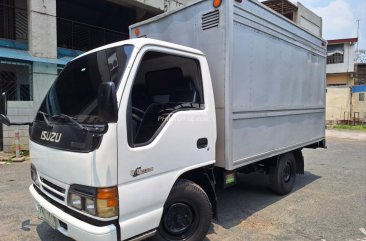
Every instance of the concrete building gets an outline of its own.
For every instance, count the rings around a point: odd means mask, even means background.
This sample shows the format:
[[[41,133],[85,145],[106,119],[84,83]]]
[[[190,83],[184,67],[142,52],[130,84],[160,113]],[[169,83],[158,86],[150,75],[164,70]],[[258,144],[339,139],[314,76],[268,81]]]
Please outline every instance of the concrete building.
[[[356,38],[349,38],[347,39],[342,39],[328,40],[327,53],[327,67],[326,71],[327,75],[327,86],[354,85],[355,69],[355,44],[359,40]]]
[[[347,39],[328,40],[327,63],[327,80],[326,119],[329,124],[340,123],[354,124],[365,123],[366,121],[366,103],[365,99],[366,89],[366,80],[365,76],[366,70],[366,65],[355,63],[355,44],[359,40],[356,38],[351,38]]]
[[[6,92],[8,100],[8,115],[11,121],[18,122],[32,121],[37,108],[60,71],[71,59],[83,52],[96,47],[128,38],[128,25],[148,18],[186,3],[189,0],[27,0],[0,0],[0,92]],[[9,153],[13,148],[15,128],[2,125],[0,129],[0,148]],[[28,149],[28,126],[17,126],[20,136],[21,149]]]
[[[353,101],[352,99],[353,107],[353,112],[358,113],[354,116],[358,116],[360,122],[366,123],[366,63],[356,63],[355,66],[355,86],[352,87],[352,91]]]
[[[294,4],[287,0],[267,0],[262,2],[262,3],[294,22],[316,36],[321,37],[322,35],[322,18],[318,16],[299,2]]]

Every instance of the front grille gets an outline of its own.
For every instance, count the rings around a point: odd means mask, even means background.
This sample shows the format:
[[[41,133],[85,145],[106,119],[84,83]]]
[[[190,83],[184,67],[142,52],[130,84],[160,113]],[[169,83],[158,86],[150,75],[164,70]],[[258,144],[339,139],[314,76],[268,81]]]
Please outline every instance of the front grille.
[[[202,20],[202,30],[205,30],[220,26],[219,25],[220,15],[220,14],[219,10],[215,10],[204,14],[203,13],[201,18]]]
[[[59,195],[47,188],[48,187],[43,186],[43,189],[50,194],[55,197],[63,201],[66,199],[62,196],[60,195]]]
[[[49,181],[42,177],[40,177],[42,189],[48,194],[53,197],[61,201],[65,201],[65,196],[66,190],[63,188]]]
[[[41,178],[42,183],[44,183],[49,186],[58,191],[64,194],[65,193],[65,189],[62,188],[56,185],[41,177],[40,180]]]

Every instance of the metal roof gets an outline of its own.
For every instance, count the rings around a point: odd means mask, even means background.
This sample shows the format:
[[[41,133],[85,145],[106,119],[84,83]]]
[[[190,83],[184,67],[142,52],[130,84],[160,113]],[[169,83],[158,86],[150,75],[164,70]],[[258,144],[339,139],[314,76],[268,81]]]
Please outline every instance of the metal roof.
[[[328,44],[332,44],[343,43],[353,43],[358,42],[358,38],[347,38],[345,39],[341,39],[327,40],[328,42]]]

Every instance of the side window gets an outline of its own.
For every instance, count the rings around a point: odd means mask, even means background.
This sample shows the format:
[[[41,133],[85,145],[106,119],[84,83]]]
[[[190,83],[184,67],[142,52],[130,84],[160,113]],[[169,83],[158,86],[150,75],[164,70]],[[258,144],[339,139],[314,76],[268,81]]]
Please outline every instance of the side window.
[[[199,61],[195,59],[157,52],[150,51],[145,54],[139,66],[130,95],[127,111],[128,143],[132,146],[140,146],[145,145],[151,142],[171,116],[178,111],[195,110],[204,108],[204,104],[202,82]]]

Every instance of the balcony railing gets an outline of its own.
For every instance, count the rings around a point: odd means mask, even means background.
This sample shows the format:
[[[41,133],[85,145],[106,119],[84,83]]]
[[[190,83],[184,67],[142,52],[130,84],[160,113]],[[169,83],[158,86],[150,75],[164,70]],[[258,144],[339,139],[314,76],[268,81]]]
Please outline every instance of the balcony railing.
[[[0,38],[10,39],[15,40],[28,40],[28,15],[26,9],[17,8],[12,5],[8,5],[6,4],[0,3]]]
[[[58,17],[57,20],[57,43],[58,47],[66,48],[85,51],[110,43],[123,40],[128,39],[128,34],[87,24]]]
[[[109,43],[128,39],[128,34],[121,32],[96,26],[59,17],[57,17],[57,46],[70,49],[86,51]],[[12,5],[7,5],[0,2],[0,38],[16,40],[28,40],[28,14],[26,9],[17,8]]]

